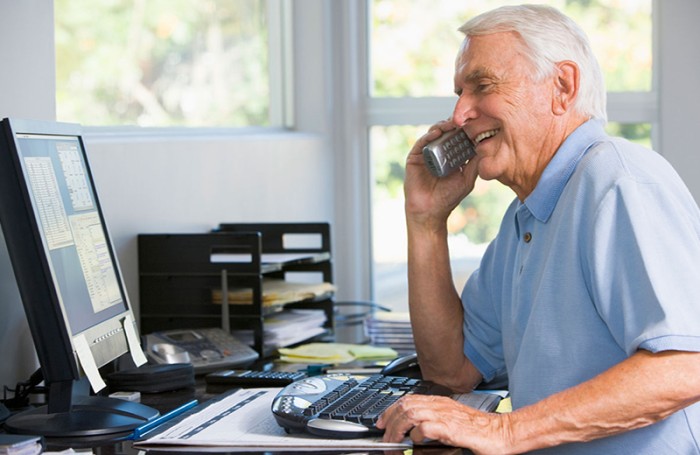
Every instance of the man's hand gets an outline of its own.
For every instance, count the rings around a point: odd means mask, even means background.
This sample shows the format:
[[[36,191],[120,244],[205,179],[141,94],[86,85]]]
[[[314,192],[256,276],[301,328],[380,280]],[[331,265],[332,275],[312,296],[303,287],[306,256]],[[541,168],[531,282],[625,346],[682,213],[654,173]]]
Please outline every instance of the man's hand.
[[[442,178],[438,178],[430,173],[424,161],[422,150],[429,142],[438,138],[443,132],[453,130],[455,125],[449,120],[435,125],[422,137],[415,144],[407,157],[404,189],[406,200],[406,211],[407,217],[414,218],[423,222],[431,222],[443,223],[455,207],[473,190],[477,174],[477,167],[478,157],[473,158],[463,166],[460,170]]]
[[[455,447],[468,447],[475,453],[506,453],[511,445],[504,425],[507,415],[482,412],[461,404],[447,397],[419,395],[410,395],[401,399],[384,413],[377,423],[377,428],[385,429],[384,442],[400,442],[408,435],[416,445],[430,441],[438,441],[443,444]]]
[[[700,400],[700,352],[664,351],[657,353],[639,350],[629,358],[589,380],[507,414],[483,413],[464,406],[446,397],[411,395],[403,398],[386,410],[377,423],[378,428],[385,430],[385,441],[397,442],[403,439],[407,432],[415,443],[427,440],[437,440],[448,445],[468,448],[477,453],[521,453],[571,442],[584,442],[617,434],[651,425]]]

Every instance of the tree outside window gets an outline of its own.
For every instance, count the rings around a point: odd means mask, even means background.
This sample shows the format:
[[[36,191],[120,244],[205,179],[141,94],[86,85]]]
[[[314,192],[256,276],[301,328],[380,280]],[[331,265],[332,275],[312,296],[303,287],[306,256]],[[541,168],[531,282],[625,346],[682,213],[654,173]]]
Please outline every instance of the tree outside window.
[[[270,101],[266,4],[265,0],[55,0],[57,120],[77,122],[88,125],[188,126],[235,126],[268,125]]]

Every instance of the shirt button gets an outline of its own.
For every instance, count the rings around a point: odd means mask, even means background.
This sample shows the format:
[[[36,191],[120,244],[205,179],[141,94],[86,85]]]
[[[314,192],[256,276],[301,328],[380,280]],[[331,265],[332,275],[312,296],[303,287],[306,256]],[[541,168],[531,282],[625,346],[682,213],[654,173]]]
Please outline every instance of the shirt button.
[[[523,236],[523,239],[525,243],[529,243],[532,239],[532,235],[530,232],[526,232]]]

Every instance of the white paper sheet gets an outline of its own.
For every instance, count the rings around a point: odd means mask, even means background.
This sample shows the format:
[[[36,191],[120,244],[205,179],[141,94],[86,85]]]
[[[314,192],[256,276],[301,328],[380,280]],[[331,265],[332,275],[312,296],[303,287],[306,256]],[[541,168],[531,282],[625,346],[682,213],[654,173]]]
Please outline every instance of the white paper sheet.
[[[357,439],[325,439],[301,433],[288,434],[276,423],[271,410],[271,403],[281,388],[270,389],[242,389],[190,416],[185,418],[175,425],[162,430],[153,430],[158,433],[145,440],[135,442],[133,447],[144,448],[163,445],[176,446],[222,447],[237,448],[283,448],[287,450],[321,449],[325,448],[340,449],[392,449],[403,450],[411,447],[410,441],[397,444],[383,443],[380,437]]]
[[[100,374],[86,338],[82,334],[73,338],[73,344],[80,364],[88,379],[93,391],[96,393],[106,387],[106,385]]]
[[[147,361],[146,357],[141,348],[139,340],[139,336],[136,331],[134,321],[131,314],[127,314],[122,321],[123,328],[126,335],[130,353],[133,361],[137,367],[146,363]]]

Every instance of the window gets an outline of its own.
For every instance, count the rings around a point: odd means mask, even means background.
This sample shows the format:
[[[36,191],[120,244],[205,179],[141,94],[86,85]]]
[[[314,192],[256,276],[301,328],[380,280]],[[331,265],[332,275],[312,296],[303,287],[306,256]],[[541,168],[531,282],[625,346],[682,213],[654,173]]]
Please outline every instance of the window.
[[[407,309],[405,222],[402,187],[405,157],[414,142],[435,121],[449,117],[455,100],[452,83],[454,58],[463,37],[457,29],[463,22],[483,11],[507,4],[523,3],[519,1],[475,0],[457,5],[451,0],[370,0],[368,4],[369,47],[368,106],[369,151],[372,168],[372,279],[373,299],[397,310]],[[577,21],[586,31],[604,72],[608,92],[609,132],[651,147],[657,106],[654,91],[652,48],[652,0],[617,0],[604,2],[599,0],[551,0],[545,2],[560,9]],[[461,289],[466,279],[477,266],[487,243],[495,236],[505,209],[515,196],[511,191],[497,182],[478,181],[477,189],[453,212],[448,222],[453,274],[457,288]]]
[[[280,118],[275,113],[281,97],[278,88],[281,70],[271,76],[270,65],[276,65],[275,56],[281,44],[279,27],[270,27],[270,20],[278,20],[280,3],[271,0],[55,0],[55,18],[57,109],[57,120],[78,122],[88,125],[187,126],[279,126]]]

